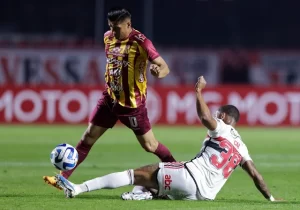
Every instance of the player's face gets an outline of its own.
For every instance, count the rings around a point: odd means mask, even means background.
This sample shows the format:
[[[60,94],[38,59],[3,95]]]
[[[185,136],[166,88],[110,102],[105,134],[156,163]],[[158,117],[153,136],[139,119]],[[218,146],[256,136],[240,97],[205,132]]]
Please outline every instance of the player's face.
[[[108,20],[108,24],[113,34],[116,39],[124,39],[128,37],[130,32],[131,26],[130,20],[127,19],[121,22],[113,22]]]

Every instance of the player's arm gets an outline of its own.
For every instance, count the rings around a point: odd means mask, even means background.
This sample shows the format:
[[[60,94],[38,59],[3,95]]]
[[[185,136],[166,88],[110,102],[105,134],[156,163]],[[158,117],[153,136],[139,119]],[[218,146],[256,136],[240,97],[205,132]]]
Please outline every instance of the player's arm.
[[[278,201],[271,195],[270,191],[267,186],[262,176],[257,170],[252,160],[247,160],[242,166],[242,167],[248,174],[252,179],[257,189],[261,192],[264,197],[270,201]]]
[[[213,118],[209,109],[205,101],[204,100],[202,93],[202,89],[204,89],[206,85],[206,82],[203,76],[202,76],[200,77],[199,77],[195,87],[196,91],[196,104],[198,117],[199,117],[203,125],[207,128],[212,131],[216,129],[217,127],[217,121]]]
[[[164,59],[160,56],[158,57],[153,60],[151,65],[150,66],[150,70],[152,75],[157,77],[158,78],[163,78],[168,75],[170,71],[168,66]]]
[[[146,52],[148,56],[148,59],[151,63],[150,67],[150,71],[152,75],[158,78],[163,78],[168,75],[170,71],[168,66],[164,59],[160,56],[156,49],[151,41],[142,35],[141,34],[138,36],[136,36],[137,41],[139,42]]]

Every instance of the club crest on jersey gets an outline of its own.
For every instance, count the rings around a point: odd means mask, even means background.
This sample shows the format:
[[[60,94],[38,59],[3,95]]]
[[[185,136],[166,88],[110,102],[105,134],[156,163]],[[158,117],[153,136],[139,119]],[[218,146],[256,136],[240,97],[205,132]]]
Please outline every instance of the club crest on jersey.
[[[231,129],[230,132],[233,138],[235,138],[235,139],[239,137],[239,134],[233,129]]]

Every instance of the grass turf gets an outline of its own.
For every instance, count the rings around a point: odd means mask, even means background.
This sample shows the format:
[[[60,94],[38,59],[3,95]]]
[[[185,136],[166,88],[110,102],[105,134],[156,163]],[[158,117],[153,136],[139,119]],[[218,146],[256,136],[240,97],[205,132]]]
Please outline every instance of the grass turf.
[[[248,147],[250,153],[258,169],[264,177],[274,197],[284,198],[288,202],[280,203],[272,203],[265,200],[242,169],[237,168],[218,195],[215,201],[202,202],[192,201],[122,201],[119,196],[122,192],[129,191],[132,187],[126,187],[113,190],[104,190],[83,194],[73,199],[66,199],[63,193],[43,183],[42,176],[54,174],[56,171],[50,162],[49,155],[54,146],[60,143],[66,142],[75,146],[80,138],[85,128],[84,126],[44,126],[40,125],[8,126],[0,125],[0,209],[20,209],[24,210],[45,209],[112,209],[149,210],[168,209],[173,210],[186,209],[221,209],[236,210],[245,209],[249,210],[256,209],[300,209],[299,187],[300,158],[298,142],[298,129],[278,128],[274,129],[250,128],[242,128],[238,129]],[[139,145],[131,131],[124,127],[116,127],[105,134],[94,146],[86,160],[74,173],[70,180],[77,183],[109,173],[137,167],[159,161],[154,155],[144,152]],[[155,127],[154,131],[157,138],[167,146],[168,146],[177,160],[188,160],[194,157],[199,150],[206,132],[203,128],[191,127]]]

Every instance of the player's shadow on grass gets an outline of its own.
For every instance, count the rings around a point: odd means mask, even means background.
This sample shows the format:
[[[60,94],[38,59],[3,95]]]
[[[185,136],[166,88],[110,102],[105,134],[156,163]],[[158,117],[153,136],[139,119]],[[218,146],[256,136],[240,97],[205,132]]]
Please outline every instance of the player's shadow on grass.
[[[96,199],[100,200],[98,199],[109,200],[119,200],[122,198],[118,195],[104,195],[98,194],[100,195],[96,194],[98,195],[94,194],[96,195],[81,195],[75,198],[78,199],[89,199],[93,200]],[[155,199],[155,201],[165,201],[165,199]]]
[[[27,194],[23,193],[25,194],[0,194],[0,198],[9,198],[32,197],[30,198],[37,197],[45,197],[49,198],[49,196],[54,198],[55,197],[60,198],[58,197],[64,198],[66,197],[62,194],[56,195],[58,194],[37,194],[33,195],[31,194]],[[120,196],[116,195],[98,195],[94,194],[96,195],[81,195],[75,198],[76,199],[89,199],[93,200],[97,199],[110,200],[116,200],[121,199]]]
[[[50,194],[28,194],[23,193],[19,194],[0,194],[0,198],[27,198],[31,197],[30,198],[36,197],[45,198],[43,197],[47,198],[48,197],[49,199],[49,196],[55,196],[54,194],[48,195]]]
[[[117,200],[121,199],[120,196],[116,195],[104,195],[99,194],[95,195],[81,195],[75,198],[78,199],[96,199],[111,200]]]
[[[251,204],[249,205],[254,204],[267,204],[271,203],[269,201],[255,200],[236,199],[220,199],[215,201],[219,202],[234,203],[240,203]],[[273,204],[278,205],[295,204],[300,204],[300,201],[284,201],[282,202],[273,202]],[[213,202],[215,202],[214,200]]]

